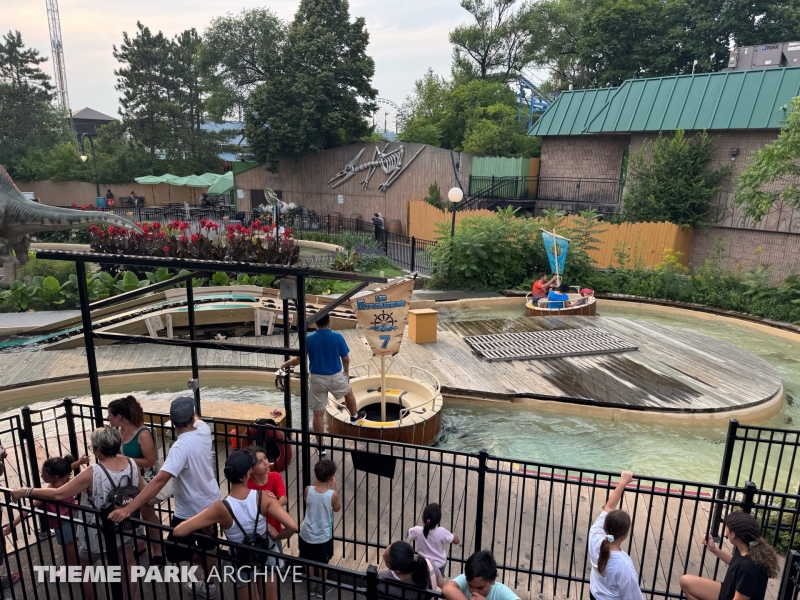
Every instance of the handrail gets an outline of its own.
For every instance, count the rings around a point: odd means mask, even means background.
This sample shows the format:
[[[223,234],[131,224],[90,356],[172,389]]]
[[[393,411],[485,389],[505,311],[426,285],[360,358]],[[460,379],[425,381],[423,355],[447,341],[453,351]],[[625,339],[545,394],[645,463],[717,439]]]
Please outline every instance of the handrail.
[[[435,404],[435,400],[440,394],[441,388],[441,384],[438,378],[431,372],[415,365],[413,365],[409,370],[409,377],[413,379],[415,370],[420,371],[432,378],[435,383],[435,392],[431,399],[420,406],[406,408],[400,410],[399,419],[399,424],[402,425],[402,419],[413,411],[415,411],[421,408],[425,408],[429,404]]]

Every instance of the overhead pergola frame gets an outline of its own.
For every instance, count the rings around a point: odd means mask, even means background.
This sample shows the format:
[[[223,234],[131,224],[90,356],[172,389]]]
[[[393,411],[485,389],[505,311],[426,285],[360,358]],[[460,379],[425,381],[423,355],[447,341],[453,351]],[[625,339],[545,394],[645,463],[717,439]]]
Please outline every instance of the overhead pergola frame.
[[[308,326],[372,283],[387,283],[387,278],[297,266],[160,257],[151,257],[85,252],[35,250],[36,258],[43,259],[75,262],[76,266],[80,306],[91,392],[97,427],[103,426],[102,409],[94,340],[101,339],[129,343],[133,342],[189,348],[191,356],[192,378],[199,382],[198,348],[214,349],[283,356],[284,361],[296,355],[301,358],[299,368],[301,411],[301,430],[309,433],[309,397],[306,335]],[[297,291],[296,306],[298,343],[297,348],[290,347],[289,298],[282,298],[283,328],[283,347],[269,347],[201,340],[196,340],[193,282],[193,276],[199,272],[220,271],[273,276],[280,278],[295,278]],[[90,311],[121,303],[131,299],[171,287],[182,282],[186,282],[187,304],[189,327],[189,340],[161,338],[94,331]],[[86,275],[86,263],[157,269],[161,267],[189,272],[165,281],[134,290],[90,304]],[[357,286],[308,319],[306,313],[305,282],[310,278],[360,282]],[[310,478],[310,442],[302,446],[303,479]],[[291,422],[291,391],[288,382],[284,387],[284,400],[287,416]],[[194,393],[197,414],[201,416],[200,388],[197,384]]]

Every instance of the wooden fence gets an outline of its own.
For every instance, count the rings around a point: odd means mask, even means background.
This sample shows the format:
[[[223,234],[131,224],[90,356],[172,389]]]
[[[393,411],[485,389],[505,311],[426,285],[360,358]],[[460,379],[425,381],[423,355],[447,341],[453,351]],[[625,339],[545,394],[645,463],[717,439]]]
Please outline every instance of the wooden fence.
[[[408,212],[408,236],[426,240],[435,240],[439,237],[436,231],[436,223],[440,222],[447,223],[451,223],[452,214],[438,209],[427,202],[423,201],[410,201],[407,208]],[[457,222],[464,218],[478,216],[492,216],[496,213],[492,211],[481,209],[476,210],[460,211],[456,211],[456,220]]]
[[[16,187],[25,192],[33,192],[42,204],[61,206],[70,206],[74,203],[78,206],[86,206],[90,204],[96,204],[97,193],[95,184],[83,182],[61,181],[18,182]],[[135,183],[129,183],[109,186],[101,184],[100,195],[105,196],[107,189],[111,189],[116,201],[116,206],[122,206],[121,200],[129,196],[132,190],[138,196],[145,197],[145,206],[156,206],[172,203],[183,203],[196,204],[200,195],[204,192],[205,188],[194,188],[170,186],[165,184],[151,185],[143,185]]]
[[[654,223],[645,223],[625,223],[618,225],[601,223],[603,230],[596,236],[600,241],[595,245],[599,248],[589,253],[596,263],[595,267],[604,268],[617,265],[615,250],[621,242],[630,258],[627,266],[632,266],[636,260],[645,266],[655,266],[662,261],[664,249],[670,249],[681,253],[680,263],[688,265],[692,239],[692,229],[666,222]],[[413,201],[408,203],[408,235],[421,239],[437,240],[436,222],[451,223],[451,214],[441,211],[424,201]],[[456,212],[457,222],[463,218],[477,216],[494,216],[494,212],[486,210]],[[572,215],[566,218],[563,225],[564,229],[574,227],[576,216]]]

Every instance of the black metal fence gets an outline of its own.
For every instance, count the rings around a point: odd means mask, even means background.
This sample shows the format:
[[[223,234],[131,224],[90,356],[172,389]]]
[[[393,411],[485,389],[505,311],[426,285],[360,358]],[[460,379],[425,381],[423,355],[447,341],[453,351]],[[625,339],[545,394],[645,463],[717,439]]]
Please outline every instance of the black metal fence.
[[[220,206],[215,208],[209,207],[190,206],[188,209],[182,206],[130,207],[116,206],[118,207],[95,209],[122,217],[138,223],[145,222],[159,222],[163,224],[176,220],[181,221],[198,222],[202,219],[220,222],[225,218],[236,220],[237,214],[241,216],[246,213],[237,213],[234,207]],[[75,208],[70,206],[63,206],[60,208]]]
[[[335,516],[333,531],[335,558],[356,567],[359,573],[346,572],[349,587],[332,586],[346,593],[366,595],[366,566],[379,563],[385,545],[406,538],[408,529],[419,523],[422,510],[429,502],[439,502],[443,513],[442,525],[460,537],[463,543],[452,547],[447,572],[451,577],[460,572],[468,556],[476,549],[490,549],[496,556],[503,582],[521,592],[587,599],[590,570],[588,555],[588,531],[615,484],[616,474],[478,454],[337,436],[326,436],[326,445],[339,468],[336,479],[344,509]],[[800,545],[797,532],[798,510],[796,494],[762,488],[749,481],[741,485],[710,484],[639,476],[624,494],[622,506],[632,517],[631,534],[624,547],[638,568],[641,586],[647,597],[680,598],[678,579],[684,572],[720,578],[726,569],[698,540],[698,534],[716,533],[715,515],[737,509],[751,513],[760,521],[765,538],[783,553]],[[39,469],[45,458],[70,452],[74,456],[84,454],[90,431],[99,423],[92,405],[75,404],[67,400],[39,410],[22,409],[21,414],[0,419],[0,434],[8,453],[5,487],[40,486]],[[228,487],[221,468],[232,445],[240,447],[271,434],[268,428],[225,419],[206,419],[215,435],[214,455],[209,458],[224,492]],[[282,430],[286,437],[278,442],[286,458],[287,510],[299,524],[303,516],[303,480],[301,450],[314,440],[298,430]],[[16,542],[6,546],[7,568],[32,572],[34,564],[51,564],[44,547],[52,542],[17,531]],[[149,414],[145,423],[155,432],[159,457],[165,456],[174,437],[167,415]],[[794,589],[787,580],[771,582],[767,598],[790,599]],[[162,522],[167,522],[173,510],[171,499],[157,508]],[[6,497],[2,508],[9,521],[19,513]],[[773,454],[780,454],[783,439],[777,435],[772,442]],[[787,569],[795,569],[796,554],[787,552]],[[46,532],[49,527],[41,514],[35,529]],[[290,540],[285,551],[293,556],[295,542]],[[380,473],[369,465],[380,462]]]
[[[313,214],[282,217],[279,220],[280,225],[290,229],[296,237],[340,244],[348,233],[362,235],[378,246],[389,259],[401,268],[427,276],[431,275],[433,269],[432,260],[429,250],[435,245],[436,241],[424,240],[389,231],[387,228],[377,228],[370,222],[330,215],[325,216]],[[260,216],[254,214],[253,218]]]

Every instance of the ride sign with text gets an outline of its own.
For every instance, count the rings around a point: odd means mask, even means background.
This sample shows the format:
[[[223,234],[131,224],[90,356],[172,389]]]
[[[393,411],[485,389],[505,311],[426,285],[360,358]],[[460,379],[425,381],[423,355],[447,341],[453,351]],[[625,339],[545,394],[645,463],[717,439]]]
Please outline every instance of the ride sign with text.
[[[374,356],[391,356],[399,352],[407,322],[409,306],[414,287],[414,279],[407,279],[389,287],[362,295],[351,300],[352,307]]]

